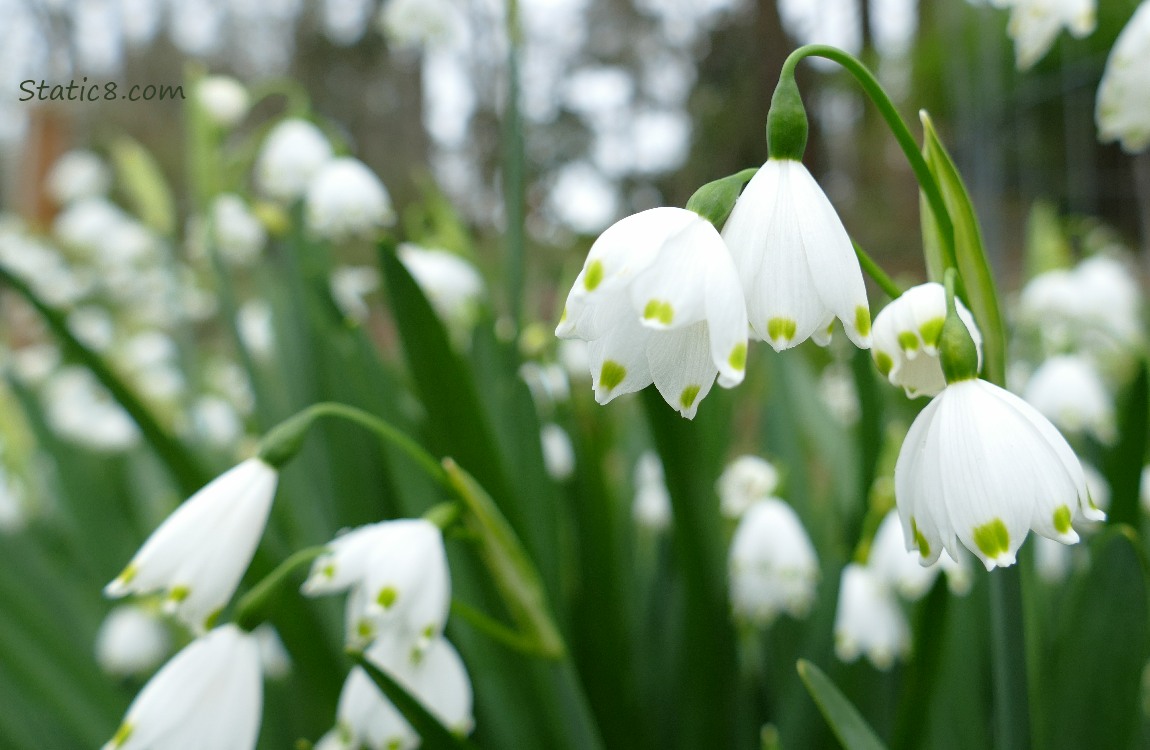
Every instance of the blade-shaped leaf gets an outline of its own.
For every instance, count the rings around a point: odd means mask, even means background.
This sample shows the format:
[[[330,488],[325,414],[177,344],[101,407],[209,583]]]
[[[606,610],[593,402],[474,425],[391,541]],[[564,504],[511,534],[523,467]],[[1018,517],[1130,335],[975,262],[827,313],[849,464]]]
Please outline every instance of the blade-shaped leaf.
[[[942,244],[939,238],[938,229],[928,204],[922,202],[924,244],[927,248],[927,263],[933,280],[941,281],[941,274],[949,265],[956,265],[962,279],[964,298],[976,321],[983,337],[983,372],[988,380],[1003,386],[1005,377],[1005,335],[994,278],[986,254],[976,214],[969,195],[953,161],[938,136],[929,117],[923,112],[921,116],[924,128],[923,154],[932,173],[937,181],[953,223],[955,256],[952,263],[939,248]]]
[[[826,720],[846,750],[885,750],[885,746],[878,738],[857,710],[827,676],[811,662],[800,659],[797,665],[797,671]]]

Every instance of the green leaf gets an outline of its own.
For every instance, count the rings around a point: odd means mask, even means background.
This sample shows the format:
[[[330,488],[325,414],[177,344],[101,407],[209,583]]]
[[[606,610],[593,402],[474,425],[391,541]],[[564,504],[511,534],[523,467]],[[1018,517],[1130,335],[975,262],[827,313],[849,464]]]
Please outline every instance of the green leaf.
[[[884,750],[885,747],[857,710],[827,676],[811,662],[801,659],[797,663],[798,674],[826,720],[845,750]]]
[[[1134,532],[1128,527],[1110,528],[1091,542],[1092,564],[1089,572],[1074,583],[1057,623],[1061,626],[1045,662],[1047,669],[1042,697],[1049,702],[1045,714],[1048,725],[1036,729],[1036,746],[1055,748],[1140,748],[1138,733],[1142,716],[1141,697],[1142,673],[1147,660],[1150,629],[1145,566],[1137,551]]]
[[[176,219],[173,199],[167,183],[156,160],[141,144],[127,136],[120,136],[112,144],[110,149],[112,161],[117,173],[118,181],[132,210],[147,225],[162,235],[169,237],[174,234]]]
[[[1137,527],[1141,516],[1140,494],[1141,472],[1145,462],[1150,426],[1150,377],[1146,360],[1142,359],[1138,364],[1134,378],[1118,397],[1118,442],[1109,453],[1105,465],[1107,479],[1111,488],[1111,504],[1107,511],[1107,521],[1111,524],[1128,524]]]
[[[962,281],[960,294],[974,316],[983,337],[983,372],[986,379],[1000,385],[1005,383],[1005,333],[993,274],[986,256],[976,213],[964,184],[951,158],[938,136],[928,115],[922,111],[921,116],[924,128],[924,157],[940,188],[954,227],[955,258],[947,258],[935,219],[927,203],[922,202],[923,235],[928,269],[933,280],[939,281],[946,267],[957,267]]]
[[[476,747],[464,737],[458,736],[445,727],[420,701],[405,690],[397,681],[366,658],[362,652],[354,651],[348,653],[361,669],[363,669],[389,700],[402,714],[420,736],[422,742],[421,746],[430,750],[463,750]]]

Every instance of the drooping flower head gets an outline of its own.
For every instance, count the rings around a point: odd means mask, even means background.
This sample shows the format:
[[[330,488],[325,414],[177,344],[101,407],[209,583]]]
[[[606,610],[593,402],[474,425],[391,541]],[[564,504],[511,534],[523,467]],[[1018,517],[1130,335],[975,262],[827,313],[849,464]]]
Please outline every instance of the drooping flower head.
[[[839,659],[845,662],[853,662],[864,654],[876,669],[888,670],[895,660],[906,656],[910,650],[910,632],[906,617],[892,589],[870,568],[856,563],[850,563],[844,567],[841,578],[834,628],[835,652]]]
[[[198,103],[213,123],[221,127],[228,128],[235,126],[247,115],[251,104],[250,95],[242,83],[231,76],[206,76],[198,83],[196,94]]]
[[[728,562],[732,607],[736,618],[750,622],[760,627],[770,624],[781,611],[796,617],[805,616],[814,600],[819,571],[816,553],[798,517],[790,506],[780,499],[771,497],[753,502],[743,515],[732,541]]]
[[[851,341],[861,348],[870,347],[871,318],[861,268],[849,237],[831,203],[804,165],[796,159],[771,158],[760,168],[739,197],[723,229],[723,237],[732,253],[746,299],[748,319],[755,337],[767,341],[778,351],[796,346],[810,337],[822,345],[830,341],[830,327],[837,316]]]
[[[907,550],[897,512],[892,510],[884,518],[875,534],[866,565],[881,580],[905,599],[912,601],[922,598],[930,589],[940,572],[945,572],[949,590],[956,595],[965,595],[973,584],[966,555],[956,560],[944,549],[934,564],[927,566],[920,565],[919,556]]]
[[[1064,438],[1050,422],[1025,401],[986,381],[971,379],[951,383],[915,419],[901,449],[896,466],[896,498],[908,549],[917,549],[923,564],[934,563],[944,547],[954,557],[960,554],[959,541],[988,567],[1011,565],[1029,530],[1064,543],[1075,543],[1079,538],[1072,525],[1075,520],[1103,518],[1104,514],[1092,503],[1080,463]]]
[[[1103,443],[1111,443],[1116,437],[1116,421],[1113,401],[1099,373],[1090,361],[1078,355],[1062,355],[1047,359],[1031,376],[1023,393],[1024,399],[1050,420],[1069,434],[1087,432]]]
[[[720,498],[720,505],[723,515],[729,518],[738,518],[757,501],[773,496],[779,485],[779,472],[772,464],[759,456],[751,455],[743,455],[736,458],[725,468],[718,481],[716,489]]]
[[[381,181],[368,167],[358,160],[350,157],[341,157],[325,162],[309,181],[306,192],[306,220],[309,230],[319,237],[339,241],[357,237],[369,237],[379,228],[393,224],[396,218],[389,194]]]
[[[1097,94],[1095,117],[1100,139],[1104,142],[1120,141],[1124,150],[1130,153],[1142,152],[1150,143],[1150,2],[1143,1],[1138,7],[1130,20],[1119,35],[1110,53]]]
[[[902,387],[908,397],[933,396],[942,391],[946,384],[939,356],[938,346],[946,316],[946,293],[942,284],[931,282],[908,289],[879,312],[874,321],[874,341],[871,354],[876,366],[891,384]],[[970,334],[977,351],[979,368],[982,362],[981,335],[970,313],[960,300],[956,300],[956,309],[960,319]]]
[[[398,630],[413,642],[425,644],[443,631],[450,605],[450,574],[441,532],[433,523],[422,519],[401,519],[362,526],[342,534],[330,543],[329,551],[316,560],[301,590],[307,595],[320,595],[351,590],[348,609],[348,627],[352,642],[368,642],[383,631]]]
[[[215,750],[254,750],[257,741],[262,711],[262,685],[259,646],[253,636],[230,624],[215,629],[191,642],[154,675],[133,701],[115,735],[101,750],[152,750],[156,748],[211,748]]]
[[[287,203],[302,197],[312,179],[333,156],[331,146],[327,139],[315,125],[304,120],[290,119],[278,124],[265,139],[258,157],[255,172],[256,183],[262,193],[273,199]]]
[[[996,6],[1011,9],[1007,32],[1014,39],[1017,70],[1028,70],[1049,51],[1061,29],[1065,27],[1075,38],[1083,38],[1094,31],[1096,24],[1096,0],[991,0]]]
[[[164,592],[164,608],[201,633],[232,596],[251,560],[265,527],[278,479],[277,471],[258,457],[244,461],[215,479],[182,504],[153,532],[120,575],[105,587],[105,595],[118,598],[131,593],[145,594],[160,591]]]
[[[413,652],[408,644],[391,634],[384,634],[365,653],[367,659],[401,685],[447,728],[460,736],[468,735],[474,724],[472,713],[473,694],[466,668],[458,653],[446,639],[438,636],[422,651]],[[317,750],[377,750],[414,749],[420,746],[420,737],[362,669],[357,667],[350,672],[341,692],[337,714],[336,727],[316,744]]]
[[[117,606],[106,616],[97,633],[95,648],[96,659],[102,670],[108,674],[116,676],[136,676],[146,674],[157,666],[169,652],[171,640],[167,627],[156,614],[134,605]]]
[[[675,208],[655,208],[630,216],[609,227],[593,245],[569,295],[555,335],[588,341],[595,400],[604,405],[622,394],[638,391],[653,382],[665,400],[685,417],[692,418],[717,377],[720,385],[729,388],[743,381],[748,336],[746,312],[735,267],[718,231],[707,221],[691,211]]]

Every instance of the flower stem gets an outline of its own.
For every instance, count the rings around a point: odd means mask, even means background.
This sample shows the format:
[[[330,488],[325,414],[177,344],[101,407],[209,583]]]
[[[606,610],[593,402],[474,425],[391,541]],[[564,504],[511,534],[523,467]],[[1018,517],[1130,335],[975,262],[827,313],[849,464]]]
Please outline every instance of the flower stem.
[[[936,218],[942,237],[948,265],[956,267],[955,239],[953,223],[938,184],[928,166],[913,135],[892,101],[873,74],[861,61],[843,50],[827,45],[807,45],[797,49],[789,55],[783,66],[780,78],[793,77],[798,62],[806,57],[820,57],[837,63],[851,73],[865,93],[876,106],[903,151]]]
[[[260,448],[260,457],[274,466],[282,466],[298,452],[309,429],[316,420],[322,417],[335,417],[347,420],[366,428],[407,455],[431,478],[446,489],[453,489],[446,472],[437,460],[421,446],[400,430],[384,420],[362,409],[338,402],[323,402],[308,407],[282,422],[267,433]]]
[[[308,566],[326,550],[322,545],[298,551],[289,557],[241,598],[236,607],[236,614],[233,619],[236,625],[249,633],[266,620],[268,607],[281,591],[291,580],[295,572],[303,567]]]
[[[852,240],[852,244],[862,268],[892,300],[901,296],[903,290],[860,245]]]

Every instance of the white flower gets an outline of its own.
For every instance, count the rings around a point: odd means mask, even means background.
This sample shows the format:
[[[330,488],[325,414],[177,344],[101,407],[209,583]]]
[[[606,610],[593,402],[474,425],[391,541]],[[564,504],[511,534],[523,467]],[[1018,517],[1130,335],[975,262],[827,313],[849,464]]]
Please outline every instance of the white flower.
[[[234,264],[244,266],[252,265],[259,257],[267,241],[267,233],[262,223],[249,209],[243,199],[234,194],[221,194],[214,200],[211,211],[213,232],[221,257]]]
[[[888,670],[895,660],[906,656],[910,649],[910,634],[905,615],[891,589],[871,569],[852,562],[843,568],[834,626],[835,652],[839,659],[851,663],[864,654],[877,669]]]
[[[1115,345],[1131,345],[1141,339],[1141,293],[1134,273],[1127,263],[1107,255],[1095,255],[1081,262],[1072,270],[1057,269],[1035,276],[1022,290],[1019,305],[1020,320],[1039,331],[1047,347],[1054,352],[1071,346],[1101,348],[1103,352],[1112,351]]]
[[[455,3],[450,0],[385,0],[379,16],[379,25],[384,34],[400,46],[447,45],[456,40],[466,31],[465,21]]]
[[[287,203],[295,200],[303,195],[312,179],[333,156],[330,143],[316,126],[304,120],[290,119],[280,123],[269,133],[262,146],[255,169],[256,183],[262,193],[274,199]]]
[[[1116,425],[1113,401],[1097,371],[1088,359],[1075,355],[1063,355],[1047,359],[1031,376],[1023,393],[1023,398],[1061,429],[1069,433],[1089,433],[1102,443],[1109,444],[1116,438]]]
[[[242,304],[236,315],[236,323],[239,335],[244,345],[253,356],[258,359],[267,359],[273,354],[275,346],[275,333],[272,307],[265,299],[251,299]]]
[[[57,215],[53,222],[52,232],[62,245],[98,260],[105,240],[120,226],[132,221],[120,208],[102,196],[98,195],[79,199],[71,203]]]
[[[867,564],[873,574],[907,600],[914,601],[923,597],[930,589],[941,570],[947,573],[948,586],[955,595],[968,593],[972,580],[963,555],[958,562],[944,550],[937,562],[928,566],[921,565],[919,561],[920,556],[907,550],[897,513],[893,510],[884,517],[872,542]]]
[[[309,182],[306,193],[306,220],[309,230],[319,237],[339,241],[357,237],[370,237],[379,228],[393,224],[396,217],[386,188],[376,175],[361,162],[351,157],[342,157],[326,162]]]
[[[1018,70],[1027,70],[1048,52],[1060,30],[1064,27],[1076,38],[1082,38],[1092,33],[1096,25],[1095,0],[991,0],[999,7],[1009,7],[1011,11],[1007,33],[1015,40],[1016,66]]]
[[[367,658],[403,687],[448,729],[460,735],[469,734],[474,724],[472,713],[473,694],[466,668],[456,650],[443,637],[437,637],[423,650],[413,652],[403,640],[390,635],[381,635],[364,654]],[[316,745],[317,749],[346,750],[412,750],[420,746],[420,738],[399,712],[382,693],[362,668],[356,667],[349,674],[340,696],[336,727]]]
[[[570,387],[567,372],[563,366],[555,363],[543,364],[532,361],[526,361],[519,367],[519,375],[527,385],[537,406],[541,412],[551,409],[557,404],[567,402],[570,397]]]
[[[708,221],[685,209],[655,208],[630,216],[609,227],[593,245],[569,295],[556,334],[563,338],[579,338],[590,342],[591,371],[596,399],[602,405],[622,394],[638,391],[653,382],[664,399],[683,416],[691,419],[718,375],[719,385],[728,389],[743,381],[747,349],[747,317],[735,267],[720,235]]]
[[[812,336],[821,345],[830,341],[830,326],[836,317],[842,322],[847,335],[860,349],[870,347],[871,318],[861,269],[850,239],[831,203],[801,161],[770,158],[748,183],[724,226],[723,237],[733,255],[746,300],[748,317],[755,336],[770,343],[777,351],[796,346]]]
[[[250,97],[244,86],[237,80],[228,76],[207,76],[199,82],[196,94],[201,107],[215,125],[227,128],[235,126],[247,115],[250,105]]]
[[[902,387],[909,398],[938,395],[946,385],[939,356],[938,345],[946,315],[946,289],[939,283],[931,282],[910,288],[886,306],[875,318],[873,329],[874,340],[871,353],[876,366],[892,385]],[[978,364],[981,369],[982,360],[981,335],[968,309],[956,298],[956,308],[960,319],[973,339],[978,355]]]
[[[202,631],[231,598],[254,553],[267,521],[278,478],[276,470],[258,457],[241,463],[213,480],[181,505],[154,531],[121,574],[105,587],[105,594],[111,597],[164,591],[164,610],[174,614],[196,631]]]
[[[214,750],[255,750],[261,721],[262,697],[259,651],[255,638],[230,624],[213,630],[193,641],[168,662],[144,687],[132,703],[115,735],[101,750],[154,750],[158,748],[210,748]]]
[[[375,266],[340,266],[332,270],[329,282],[329,287],[334,301],[346,319],[360,324],[370,316],[370,309],[364,298],[378,289],[380,284],[380,274]]]
[[[771,463],[760,457],[752,455],[741,455],[727,465],[718,480],[716,487],[720,499],[722,515],[729,518],[738,518],[757,501],[772,497],[779,485],[779,473]]]
[[[1109,55],[1097,95],[1095,115],[1100,140],[1104,142],[1121,141],[1122,147],[1129,153],[1139,152],[1150,145],[1150,2],[1144,1],[1138,6],[1130,20],[1119,35]]]
[[[642,527],[656,531],[661,531],[670,527],[672,520],[672,511],[669,492],[665,483],[663,466],[655,452],[647,451],[641,455],[634,468],[634,481],[635,493],[632,509],[635,521]]]
[[[1064,543],[1075,543],[1079,538],[1071,524],[1075,520],[1103,518],[1104,514],[1092,504],[1078,458],[1050,422],[1025,401],[986,381],[971,379],[949,384],[915,419],[900,451],[896,467],[896,499],[908,550],[917,548],[923,564],[934,563],[944,547],[954,558],[960,554],[959,540],[989,568],[1011,565],[1029,530]]]
[[[589,347],[587,342],[575,339],[561,340],[558,345],[557,356],[570,378],[582,380],[587,378],[591,369],[589,353]]]
[[[261,668],[264,676],[270,679],[280,679],[286,677],[291,671],[291,659],[276,629],[269,623],[265,622],[252,631],[252,635],[256,640],[259,651]]]
[[[576,459],[570,437],[562,428],[555,424],[549,423],[543,426],[541,430],[541,437],[544,461],[548,474],[557,481],[563,481],[570,478],[574,472]]]
[[[1082,460],[1081,464],[1088,492],[1091,500],[1096,507],[1104,512],[1108,510],[1111,498],[1111,489],[1109,483],[1096,467]]]
[[[234,446],[244,434],[244,426],[234,406],[226,400],[218,396],[206,395],[198,398],[192,405],[190,411],[190,421],[193,432],[213,448],[222,449]]]
[[[791,507],[782,500],[773,497],[754,501],[743,515],[732,539],[728,563],[732,608],[736,617],[763,628],[770,624],[780,612],[784,611],[795,617],[805,617],[814,600],[819,571],[816,553],[800,520]]]
[[[1055,584],[1060,583],[1065,580],[1070,570],[1072,549],[1056,541],[1037,536],[1035,540],[1034,553],[1034,562],[1036,571],[1041,578],[1048,583]]]
[[[103,621],[97,633],[95,651],[97,662],[106,673],[116,676],[133,676],[145,674],[155,668],[167,655],[171,646],[171,638],[165,625],[152,613],[133,605],[121,605],[113,609]]]
[[[75,150],[64,154],[54,164],[46,179],[46,187],[49,194],[58,205],[66,205],[81,199],[102,196],[108,192],[112,182],[110,170],[102,159],[91,151]]]
[[[68,314],[67,322],[70,332],[83,344],[91,350],[102,353],[106,351],[112,344],[115,338],[115,325],[110,314],[106,309],[93,305],[76,308]]]
[[[443,250],[427,249],[405,242],[398,249],[398,258],[419,286],[439,317],[457,339],[471,329],[477,319],[484,290],[484,281],[475,266],[456,254]]]
[[[300,590],[311,596],[352,590],[347,625],[353,641],[367,641],[381,633],[396,630],[424,645],[443,631],[450,605],[450,573],[440,529],[431,522],[421,519],[402,519],[361,526],[336,537],[328,546],[328,551],[315,560],[310,574]]]
[[[69,366],[56,371],[42,388],[42,399],[49,424],[60,436],[96,451],[118,452],[130,449],[138,443],[140,435],[137,425],[87,369],[76,366]]]
[[[25,528],[30,514],[22,483],[14,479],[4,467],[0,464],[0,534],[11,534],[19,532]]]

